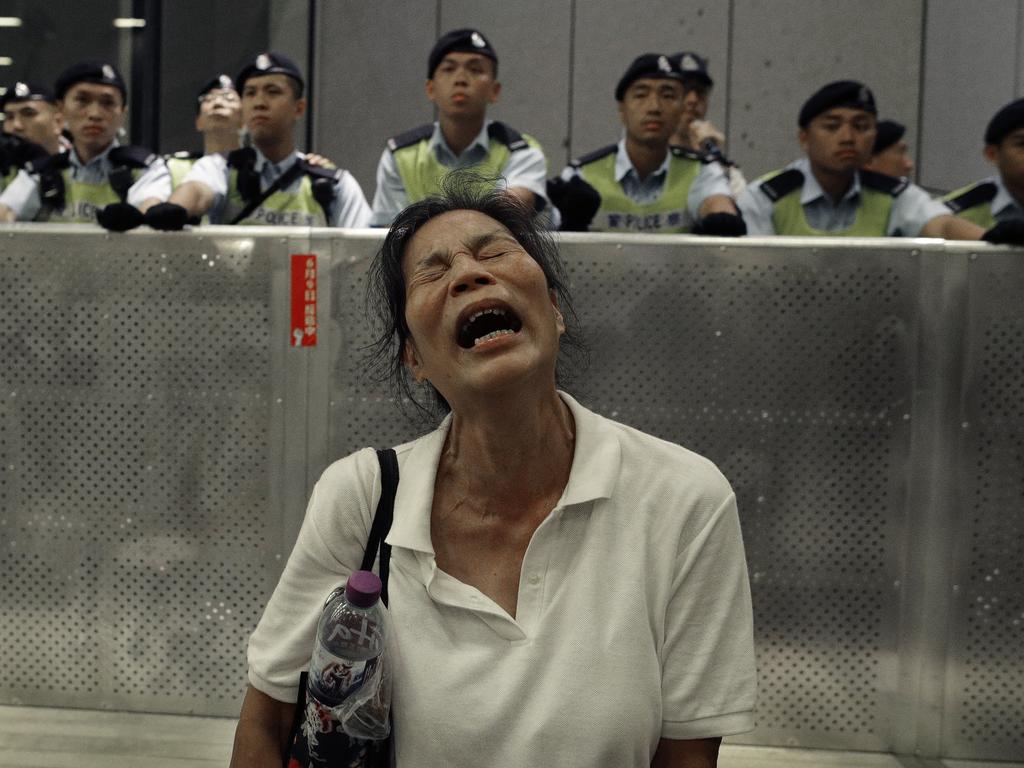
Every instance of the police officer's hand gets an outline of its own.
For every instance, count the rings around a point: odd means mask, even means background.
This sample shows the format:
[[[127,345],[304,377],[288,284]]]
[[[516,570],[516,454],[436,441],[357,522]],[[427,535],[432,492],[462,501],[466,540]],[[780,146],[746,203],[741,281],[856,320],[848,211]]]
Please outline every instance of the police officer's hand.
[[[741,216],[735,214],[723,212],[709,213],[698,222],[692,230],[693,234],[733,237],[747,235],[747,227]]]
[[[982,236],[982,240],[995,244],[1024,245],[1024,221],[1012,219],[1000,222],[985,232]]]
[[[564,231],[586,231],[601,205],[601,197],[597,190],[579,176],[574,176],[569,181],[559,178],[548,180],[546,187],[548,197],[561,213],[562,221],[560,229]]]
[[[113,203],[97,211],[97,221],[105,228],[112,231],[123,232],[140,226],[144,221],[144,216],[136,207],[126,203]]]
[[[189,218],[188,211],[182,206],[170,202],[156,204],[149,208],[144,215],[144,222],[154,229],[166,231],[177,231],[183,229]]]

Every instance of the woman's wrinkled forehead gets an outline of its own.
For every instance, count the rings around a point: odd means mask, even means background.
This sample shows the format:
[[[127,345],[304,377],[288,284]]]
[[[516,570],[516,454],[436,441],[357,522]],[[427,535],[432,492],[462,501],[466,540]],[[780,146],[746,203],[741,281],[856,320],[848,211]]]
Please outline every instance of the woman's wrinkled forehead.
[[[402,270],[404,276],[408,276],[410,267],[424,259],[443,256],[463,248],[474,253],[489,243],[498,240],[508,240],[526,250],[524,246],[507,227],[495,218],[476,210],[456,209],[436,216],[423,223],[406,241],[402,254]]]

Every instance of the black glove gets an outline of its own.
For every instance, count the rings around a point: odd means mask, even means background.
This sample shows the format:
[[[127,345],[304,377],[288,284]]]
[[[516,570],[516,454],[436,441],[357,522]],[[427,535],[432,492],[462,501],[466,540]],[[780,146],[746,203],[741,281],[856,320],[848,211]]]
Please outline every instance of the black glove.
[[[97,211],[97,222],[110,231],[123,232],[140,226],[144,220],[143,214],[135,207],[127,203],[113,203]]]
[[[1016,219],[1010,219],[996,224],[982,235],[982,240],[995,244],[1024,245],[1024,221]]]
[[[562,220],[560,229],[564,231],[586,231],[601,204],[601,197],[597,190],[579,176],[574,176],[568,181],[558,178],[549,180],[546,185],[548,197],[561,214]]]
[[[693,234],[733,237],[747,235],[747,227],[741,216],[731,213],[717,212],[709,214],[700,220],[693,228]]]
[[[187,210],[182,206],[172,203],[159,203],[148,209],[144,215],[144,222],[153,229],[167,231],[177,231],[183,229],[189,218]]]

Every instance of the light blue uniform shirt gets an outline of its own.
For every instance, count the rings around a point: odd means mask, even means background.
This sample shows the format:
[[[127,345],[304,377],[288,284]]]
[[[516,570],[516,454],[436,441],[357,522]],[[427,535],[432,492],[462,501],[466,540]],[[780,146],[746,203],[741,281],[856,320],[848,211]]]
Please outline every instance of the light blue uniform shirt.
[[[19,221],[33,221],[40,210],[39,177],[22,170],[15,179],[0,195],[0,203],[14,211]],[[158,157],[149,167],[144,169],[138,179],[130,188],[127,195],[127,203],[137,207],[149,199],[154,198],[165,202],[171,194],[171,175],[163,159]],[[70,171],[73,179],[84,183],[101,184],[107,180],[113,167],[108,153],[120,143],[115,140],[106,150],[87,163],[82,162],[73,147],[70,151]]]
[[[376,176],[376,190],[373,203],[373,226],[389,226],[398,213],[409,205],[409,200],[393,154],[390,149],[385,149],[378,164]],[[546,191],[547,164],[542,149],[532,146],[512,152],[502,171],[504,188],[521,187],[528,189],[547,202]],[[488,129],[493,120],[485,120],[483,128],[470,145],[461,154],[456,155],[445,141],[438,122],[434,122],[434,129],[427,145],[441,164],[453,170],[467,168],[477,165],[487,157],[490,145]]]
[[[363,228],[369,226],[371,211],[360,186],[353,176],[346,171],[341,171],[341,178],[335,182],[335,197],[328,210],[328,225],[335,227]],[[231,222],[223,220],[229,188],[231,169],[228,165],[226,154],[214,153],[200,158],[185,177],[182,184],[193,181],[203,184],[215,194],[214,202],[208,213],[210,224],[226,224]],[[271,163],[257,148],[254,169],[260,176],[261,192],[269,188],[278,178],[289,170],[304,155],[296,151],[278,163]],[[283,191],[296,193],[303,180],[301,174]]]
[[[667,177],[670,160],[672,156],[671,151],[667,151],[666,156],[659,168],[641,180],[638,172],[629,157],[625,144],[625,137],[618,142],[614,168],[615,178],[628,198],[639,205],[646,205],[656,202],[661,196]],[[699,219],[699,209],[704,200],[714,195],[732,196],[728,178],[719,162],[703,163],[689,190],[686,207],[692,219],[690,225]],[[578,174],[578,170],[570,165],[563,170],[561,177],[567,181]]]
[[[997,189],[996,194],[991,203],[991,211],[997,222],[1012,220],[1024,220],[1024,208],[1009,191],[1003,182],[999,174],[983,181],[994,183]]]
[[[837,233],[853,226],[860,203],[861,185],[859,175],[855,173],[853,183],[838,203],[834,203],[821,187],[811,170],[809,159],[803,157],[787,166],[784,170],[797,169],[803,173],[804,181],[800,195],[800,200],[807,222],[813,229]],[[894,198],[886,235],[891,236],[917,237],[925,224],[936,216],[949,215],[950,211],[942,202],[934,199],[924,190],[916,185],[910,184]],[[772,220],[773,201],[760,189],[763,182],[750,183],[737,202],[747,225],[748,235],[777,235]]]

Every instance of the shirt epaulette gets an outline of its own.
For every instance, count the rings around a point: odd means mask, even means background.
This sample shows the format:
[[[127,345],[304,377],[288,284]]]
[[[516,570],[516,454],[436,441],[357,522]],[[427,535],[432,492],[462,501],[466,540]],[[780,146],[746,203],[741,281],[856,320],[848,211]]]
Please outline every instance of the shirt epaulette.
[[[189,160],[197,160],[204,155],[200,152],[183,150],[181,151],[177,151],[164,156],[166,159]]]
[[[109,157],[112,164],[140,168],[144,168],[150,166],[157,158],[156,154],[145,148],[133,145],[121,145],[114,148],[110,151]]]
[[[793,168],[782,172],[760,183],[759,189],[771,200],[775,202],[801,187],[804,182],[804,175],[799,169]]]
[[[340,180],[342,174],[342,170],[337,168],[329,168],[313,165],[304,159],[300,159],[304,173],[312,177],[328,179],[332,181],[336,181]]]
[[[956,214],[979,205],[991,202],[995,197],[998,190],[995,182],[987,181],[974,185],[953,198],[944,201],[946,206]]]
[[[909,179],[895,177],[872,171],[863,170],[859,171],[861,183],[865,187],[888,194],[895,197],[902,193],[910,184]]]
[[[617,144],[612,144],[582,156],[577,159],[573,160],[570,164],[574,169],[594,162],[609,155],[617,152],[618,148]]]
[[[488,134],[489,138],[494,139],[503,144],[512,152],[528,148],[528,143],[520,133],[513,128],[502,122],[498,121],[494,121],[488,127]]]
[[[707,155],[698,151],[688,148],[680,146],[670,145],[669,148],[673,156],[698,161],[706,164],[712,161]]]
[[[226,158],[227,165],[233,168],[238,168],[247,166],[251,167],[255,165],[256,157],[256,151],[251,147],[244,147],[233,150],[219,153]]]
[[[434,129],[434,125],[430,123],[415,128],[391,138],[387,142],[387,148],[393,152],[406,147],[411,146],[429,138],[433,133]]]
[[[33,160],[26,164],[25,169],[31,174],[37,174],[49,171],[60,171],[70,166],[70,152],[59,152],[43,158]]]

